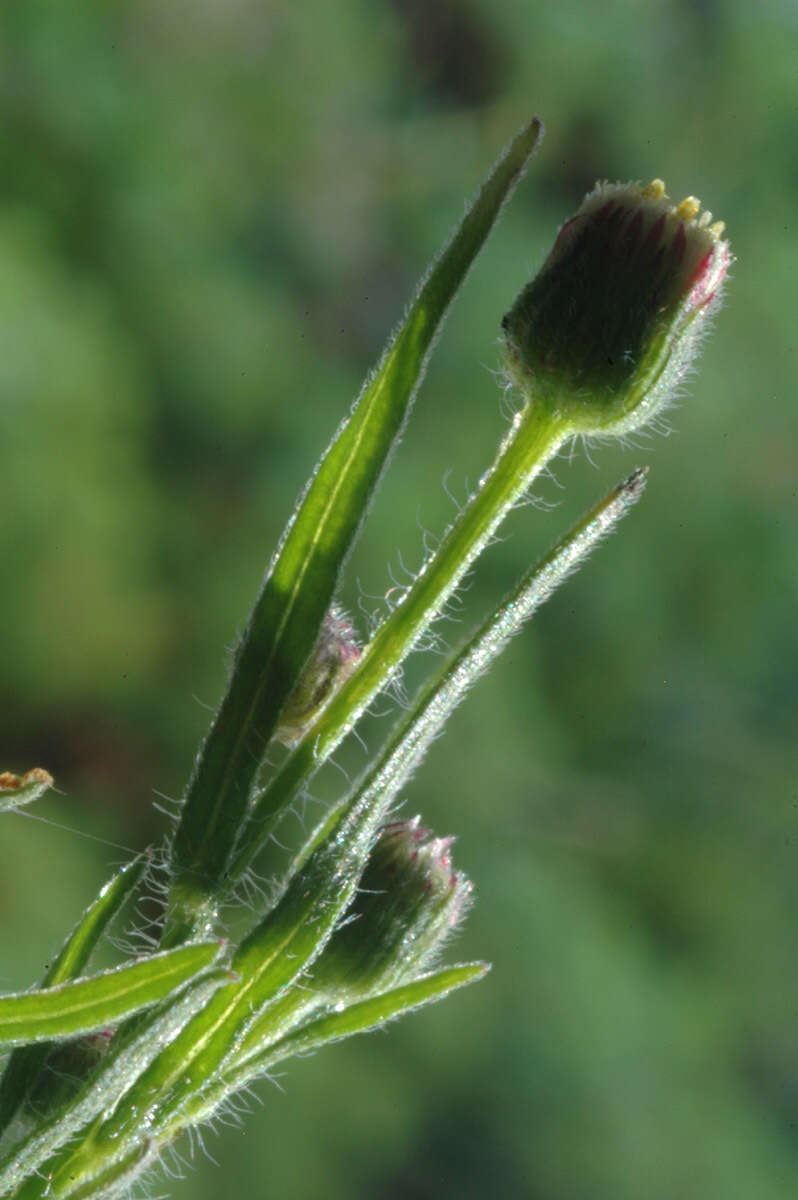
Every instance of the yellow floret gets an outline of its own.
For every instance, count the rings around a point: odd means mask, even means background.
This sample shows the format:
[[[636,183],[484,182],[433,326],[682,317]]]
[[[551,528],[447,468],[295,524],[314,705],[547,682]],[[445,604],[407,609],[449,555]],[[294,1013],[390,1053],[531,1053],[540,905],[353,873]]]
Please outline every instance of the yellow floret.
[[[675,211],[677,216],[682,220],[687,221],[693,220],[697,215],[700,210],[701,205],[699,200],[693,196],[688,196],[677,206]]]

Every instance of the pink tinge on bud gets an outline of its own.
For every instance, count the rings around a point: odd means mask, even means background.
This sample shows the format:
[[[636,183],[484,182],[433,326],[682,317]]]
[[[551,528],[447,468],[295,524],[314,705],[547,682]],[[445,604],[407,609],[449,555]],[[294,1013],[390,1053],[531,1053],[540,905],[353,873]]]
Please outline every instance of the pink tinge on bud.
[[[584,434],[624,434],[642,426],[662,410],[698,349],[700,328],[731,261],[722,223],[713,220],[693,195],[671,205],[661,179],[647,185],[599,183],[585,198],[576,215],[563,225],[542,268],[524,289],[503,319],[507,377],[531,403],[547,407],[559,421]]]
[[[645,250],[653,252],[658,245],[662,237],[664,231],[666,218],[664,213],[653,224],[646,237],[643,247]]]
[[[707,306],[711,303],[726,275],[730,261],[730,256],[727,242],[720,241],[717,245],[707,252],[697,265],[687,285],[688,305],[693,309]]]
[[[464,875],[454,870],[451,857],[452,837],[434,837],[417,816],[407,820],[389,822],[380,830],[368,858],[350,914],[358,919],[345,921],[334,935],[314,967],[313,984],[318,994],[356,995],[393,986],[418,974],[438,951],[469,908],[472,886]]]
[[[443,896],[457,888],[459,877],[452,864],[451,849],[455,839],[451,837],[433,837],[430,830],[419,824],[421,819],[417,816],[409,820],[391,822],[383,827],[376,849],[379,860],[383,864],[382,869],[391,874],[411,868],[418,882],[425,892]]]
[[[286,745],[293,746],[309,727],[329,699],[352,672],[361,655],[352,623],[340,607],[334,604],[324,618],[316,645],[283,711],[275,736]]]

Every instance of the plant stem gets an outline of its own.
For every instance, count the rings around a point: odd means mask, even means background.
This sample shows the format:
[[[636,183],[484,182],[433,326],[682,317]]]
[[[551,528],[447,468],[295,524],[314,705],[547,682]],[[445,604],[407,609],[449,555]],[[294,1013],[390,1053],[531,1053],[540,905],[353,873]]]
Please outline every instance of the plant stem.
[[[527,403],[514,419],[491,469],[481,478],[477,490],[396,607],[368,644],[359,664],[257,800],[246,825],[228,873],[228,884],[237,882],[266,843],[277,818],[346,735],[379,690],[385,686],[426,629],[436,619],[474,561],[489,542],[501,522],[570,433],[570,427],[552,410]]]

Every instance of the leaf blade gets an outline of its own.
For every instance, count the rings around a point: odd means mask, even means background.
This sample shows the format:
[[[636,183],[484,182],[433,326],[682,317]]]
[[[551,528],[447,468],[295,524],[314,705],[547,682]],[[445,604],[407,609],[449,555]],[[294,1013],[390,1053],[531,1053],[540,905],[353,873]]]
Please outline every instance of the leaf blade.
[[[8,1151],[0,1161],[0,1196],[11,1192],[16,1196],[21,1183],[35,1195],[48,1186],[51,1172],[62,1158],[69,1159],[74,1146],[58,1152],[78,1129],[85,1134],[99,1113],[116,1103],[120,1093],[129,1085],[208,1001],[216,990],[230,984],[230,972],[222,968],[215,968],[192,979],[165,1003],[147,1012],[140,1022],[133,1022],[119,1031],[97,1073],[85,1081],[81,1091]],[[81,1151],[81,1140],[78,1135],[77,1154]],[[125,1146],[120,1153],[126,1154],[129,1148]],[[28,1195],[26,1189],[18,1195]]]
[[[449,659],[443,669],[420,690],[405,717],[398,723],[372,768],[356,787],[356,796],[373,798],[374,802],[394,796],[418,764],[430,742],[475,680],[533,613],[641,497],[646,471],[637,470],[608,494],[555,543],[553,549],[523,575],[516,588]],[[230,877],[235,881],[248,868],[270,833],[274,819],[323,761],[327,747],[334,747],[344,734],[362,701],[356,695],[351,705],[348,693],[359,685],[356,671],[257,799],[251,810],[241,848],[231,864]],[[324,818],[310,841],[315,844],[355,801],[349,795]],[[374,654],[375,677],[385,673],[386,656]]]
[[[262,753],[292,687],[311,652],[319,626],[331,603],[341,570],[356,537],[370,501],[405,422],[436,334],[455,294],[540,139],[543,127],[536,117],[512,140],[448,243],[423,280],[406,317],[312,477],[276,553],[241,644],[230,685],[195,766],[174,847],[174,862],[178,875],[198,880],[201,887],[219,881],[229,858]]]
[[[452,991],[483,978],[491,968],[488,963],[473,963],[441,968],[417,979],[351,1005],[340,1012],[328,1013],[291,1032],[275,1044],[239,1063],[234,1063],[222,1074],[229,1087],[240,1087],[248,1079],[287,1057],[310,1052],[327,1043],[372,1030],[406,1013],[442,999]]]
[[[77,923],[42,978],[41,987],[53,986],[78,976],[86,964],[99,938],[138,886],[148,864],[148,857],[144,853],[124,866],[103,887]],[[43,1066],[51,1048],[48,1043],[17,1047],[11,1054],[0,1082],[0,1132],[5,1129]]]
[[[193,945],[160,953],[85,979],[63,983],[38,991],[0,996],[0,1044],[15,1045],[74,1036],[114,1024],[137,1011],[155,1004],[212,964],[221,952],[220,944],[216,942]]]
[[[455,990],[481,979],[491,969],[488,963],[472,963],[441,968],[405,984],[350,1006],[341,1013],[332,1013],[314,1020],[263,1050],[249,1055],[242,1061],[233,1060],[205,1089],[195,1091],[178,1111],[167,1111],[154,1125],[154,1133],[160,1144],[169,1144],[182,1129],[210,1118],[227,1097],[278,1062],[293,1055],[311,1052],[324,1044],[376,1028],[397,1017],[443,998]]]

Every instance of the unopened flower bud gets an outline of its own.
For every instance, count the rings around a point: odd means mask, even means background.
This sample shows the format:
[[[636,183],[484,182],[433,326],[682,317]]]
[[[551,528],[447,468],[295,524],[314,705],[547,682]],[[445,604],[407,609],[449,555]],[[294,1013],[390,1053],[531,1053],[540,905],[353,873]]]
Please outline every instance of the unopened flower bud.
[[[20,776],[8,771],[0,772],[0,811],[19,808],[37,799],[49,788],[53,786],[53,778],[47,770],[37,767],[27,771],[24,775]]]
[[[275,737],[290,747],[299,739],[334,693],[351,673],[361,654],[352,624],[339,606],[333,605],[325,616],[315,648],[282,712]]]
[[[584,200],[577,214],[563,225],[541,271],[521,293],[503,321],[506,344],[506,366],[511,381],[534,403],[543,404],[564,418],[576,434],[622,434],[637,428],[657,413],[679,385],[694,356],[700,334],[716,304],[731,259],[722,221],[715,224],[693,196],[674,206],[669,203],[661,180],[642,187],[638,184],[599,184]]]
[[[450,855],[451,839],[433,837],[416,819],[391,823],[383,827],[366,866],[357,895],[351,909],[313,969],[312,987],[330,1000],[347,1000],[398,985],[418,975],[436,954],[469,907],[472,884],[453,868]]]

